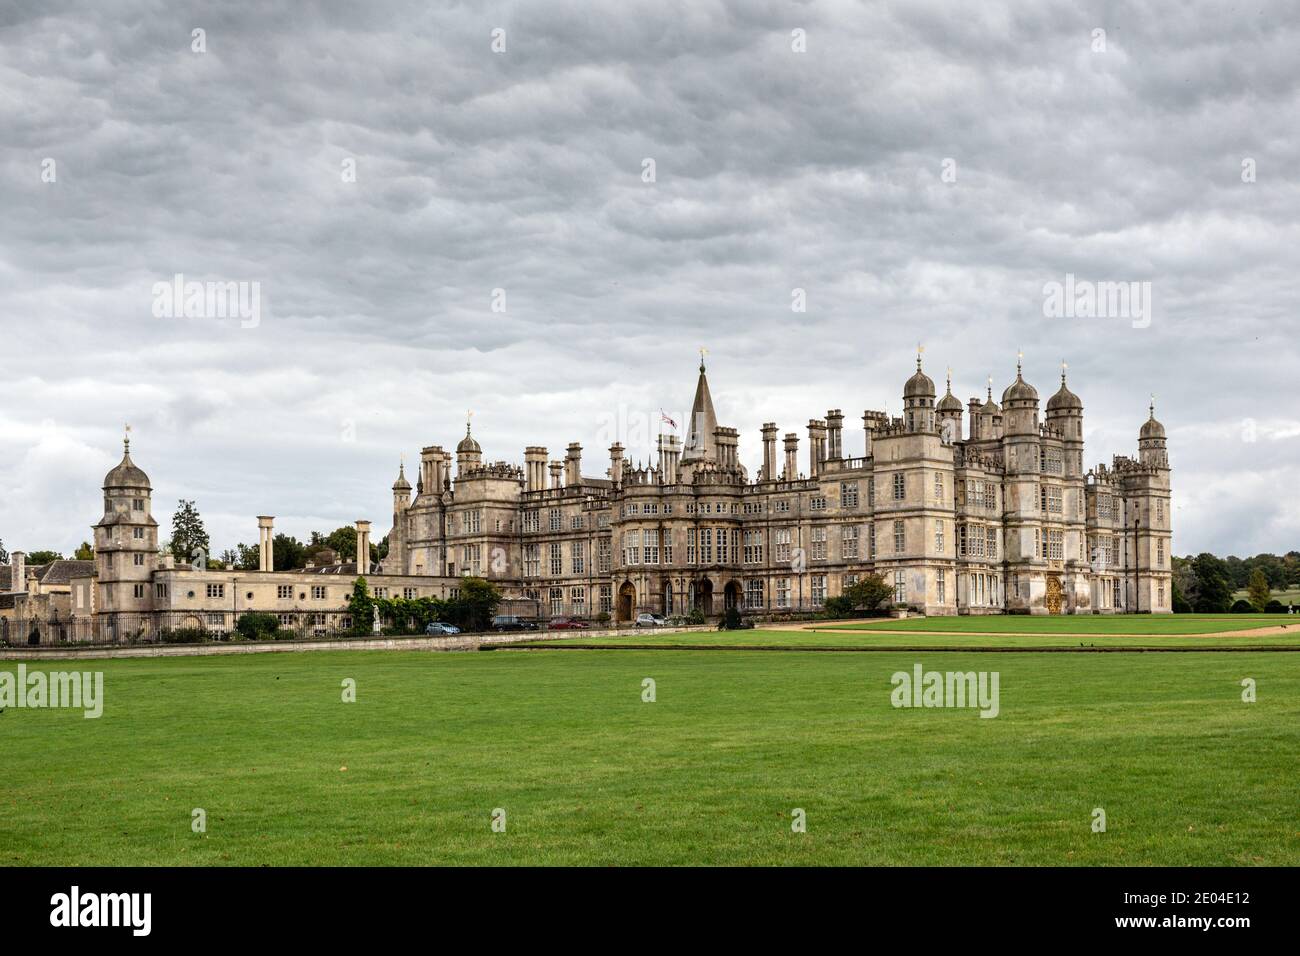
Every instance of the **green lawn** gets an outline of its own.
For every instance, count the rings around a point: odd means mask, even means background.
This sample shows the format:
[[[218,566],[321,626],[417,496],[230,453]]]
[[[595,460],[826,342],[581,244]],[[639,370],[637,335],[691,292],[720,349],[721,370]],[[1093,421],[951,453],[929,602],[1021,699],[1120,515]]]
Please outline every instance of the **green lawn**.
[[[1116,634],[1170,635],[1179,634],[1202,634],[1288,625],[1300,632],[1300,616],[1255,614],[1243,615],[1077,615],[1047,616],[1015,615],[959,616],[878,620],[856,624],[839,625],[829,621],[826,625],[860,629],[886,629],[900,631],[980,632],[1002,634],[1058,634],[1073,633],[1093,635]]]
[[[340,652],[80,662],[105,673],[105,714],[95,721],[68,710],[9,710],[0,715],[0,861],[9,864],[1006,864],[1300,864],[1297,757],[1300,752],[1300,653],[1225,653],[1149,655],[700,653],[665,651]],[[920,661],[928,669],[994,670],[1000,673],[1000,717],[982,720],[974,710],[891,708],[889,676]],[[207,809],[208,833],[191,833],[191,809]],[[1258,681],[1258,703],[1240,701],[1243,677]],[[340,681],[356,679],[358,702],[341,703]],[[808,833],[791,833],[792,809],[807,811]],[[489,814],[506,809],[507,833],[492,833]],[[657,703],[642,703],[642,680],[657,681]],[[1107,833],[1090,831],[1096,806],[1107,813]]]

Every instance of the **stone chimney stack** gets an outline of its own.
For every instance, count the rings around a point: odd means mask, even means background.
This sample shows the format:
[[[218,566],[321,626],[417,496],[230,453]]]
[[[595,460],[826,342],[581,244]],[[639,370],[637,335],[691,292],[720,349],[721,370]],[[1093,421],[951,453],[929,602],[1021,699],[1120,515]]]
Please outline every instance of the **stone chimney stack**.
[[[661,482],[665,484],[677,484],[680,480],[680,460],[682,452],[680,439],[674,435],[660,435],[659,441],[661,476]]]
[[[826,459],[843,459],[842,435],[844,416],[840,409],[828,410],[826,419],[828,430],[828,445]]]
[[[526,491],[532,492],[546,490],[546,467],[548,455],[548,450],[541,446],[528,446],[525,450],[525,469]]]
[[[798,477],[797,466],[797,456],[799,439],[797,433],[786,433],[784,440],[785,462],[783,480],[792,481]]]
[[[976,396],[972,396],[969,400],[968,404],[969,438],[973,440],[983,437],[979,423],[980,421],[980,414],[983,404]]]
[[[266,572],[273,571],[273,516],[258,516],[259,538],[259,571]]]
[[[776,424],[768,422],[762,425],[763,459],[762,472],[760,478],[764,481],[773,481],[777,479],[777,463],[776,440],[778,429]]]
[[[624,447],[620,442],[616,442],[609,447],[610,463],[609,476],[614,485],[621,485],[622,481],[624,462]]]
[[[13,551],[11,555],[11,579],[10,590],[17,592],[26,591],[26,578],[25,551]]]
[[[358,575],[364,575],[369,573],[370,539],[371,522],[367,520],[356,520],[357,542],[356,562]]]
[[[581,483],[581,457],[582,447],[578,442],[568,444],[565,462],[565,486],[578,487]]]
[[[864,411],[863,417],[865,440],[865,455],[868,459],[873,456],[873,437],[874,431],[884,428],[888,424],[887,414],[877,411]]]
[[[550,477],[550,487],[553,489],[558,489],[563,487],[564,462],[558,461],[551,461],[549,465]]]
[[[825,422],[813,419],[808,422],[809,447],[809,477],[815,477],[821,473],[821,463],[826,459],[826,446],[827,426]]]

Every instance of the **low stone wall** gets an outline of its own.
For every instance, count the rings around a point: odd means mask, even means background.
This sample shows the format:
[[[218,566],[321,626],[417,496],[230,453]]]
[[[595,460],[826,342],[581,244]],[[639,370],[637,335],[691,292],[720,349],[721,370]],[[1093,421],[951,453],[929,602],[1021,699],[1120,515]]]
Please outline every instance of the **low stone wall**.
[[[287,652],[375,650],[420,651],[476,651],[482,646],[536,640],[577,640],[595,637],[626,636],[653,633],[675,633],[713,630],[708,625],[637,630],[629,628],[553,631],[533,631],[437,636],[384,637],[304,640],[300,641],[234,642],[159,645],[149,644],[87,647],[59,646],[40,646],[0,648],[0,660],[24,661],[111,658],[151,658]]]

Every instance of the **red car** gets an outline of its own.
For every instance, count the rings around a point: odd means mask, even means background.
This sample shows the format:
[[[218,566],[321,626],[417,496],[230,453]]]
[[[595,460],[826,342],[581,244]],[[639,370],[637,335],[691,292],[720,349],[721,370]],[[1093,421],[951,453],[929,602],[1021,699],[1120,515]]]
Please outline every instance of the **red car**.
[[[549,622],[548,628],[552,630],[569,630],[586,629],[590,626],[587,622],[571,617],[561,617],[553,619]]]

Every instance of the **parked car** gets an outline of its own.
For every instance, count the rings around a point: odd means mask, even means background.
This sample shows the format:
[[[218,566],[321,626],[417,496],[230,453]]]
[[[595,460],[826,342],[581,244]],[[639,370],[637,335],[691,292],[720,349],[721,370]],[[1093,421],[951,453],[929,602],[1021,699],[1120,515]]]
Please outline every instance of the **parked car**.
[[[635,627],[659,627],[666,626],[667,622],[666,618],[662,615],[651,613],[641,613],[636,616]]]
[[[493,618],[491,628],[495,631],[516,631],[539,630],[538,623],[513,615],[498,615]]]
[[[585,621],[571,617],[558,617],[551,620],[548,625],[549,629],[553,630],[588,629],[590,625]]]
[[[460,628],[444,622],[432,622],[426,625],[425,632],[426,635],[452,635],[460,633]]]

